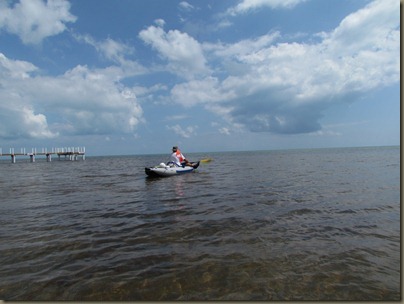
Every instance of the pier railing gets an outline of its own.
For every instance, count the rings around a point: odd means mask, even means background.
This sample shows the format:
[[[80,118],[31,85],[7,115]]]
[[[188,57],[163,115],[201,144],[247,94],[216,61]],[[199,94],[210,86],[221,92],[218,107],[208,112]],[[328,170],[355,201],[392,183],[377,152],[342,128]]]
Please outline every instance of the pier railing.
[[[16,152],[15,148],[9,148],[9,153],[3,153],[3,149],[0,147],[0,157],[11,157],[11,162],[16,164],[16,156],[29,156],[31,162],[35,162],[35,156],[46,156],[46,161],[50,162],[52,159],[52,155],[57,155],[60,161],[62,156],[64,159],[74,161],[80,157],[85,161],[85,147],[64,147],[62,148],[51,148],[49,151],[47,148],[43,148],[38,152],[37,148],[31,148],[31,152],[27,152],[26,148],[20,148],[20,152]]]

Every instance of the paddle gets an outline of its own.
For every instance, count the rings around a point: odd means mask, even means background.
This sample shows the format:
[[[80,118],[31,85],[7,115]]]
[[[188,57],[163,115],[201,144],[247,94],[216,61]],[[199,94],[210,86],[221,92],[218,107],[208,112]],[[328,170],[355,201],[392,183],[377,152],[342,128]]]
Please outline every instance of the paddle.
[[[200,162],[203,163],[208,163],[212,161],[214,159],[210,158],[205,158],[207,159],[201,159]]]
[[[206,159],[201,159],[199,162],[200,163],[208,163],[214,160],[211,158],[204,158]],[[191,163],[194,168],[197,168],[199,165],[195,167],[195,166],[198,162],[193,162]],[[161,165],[164,163],[160,164]]]

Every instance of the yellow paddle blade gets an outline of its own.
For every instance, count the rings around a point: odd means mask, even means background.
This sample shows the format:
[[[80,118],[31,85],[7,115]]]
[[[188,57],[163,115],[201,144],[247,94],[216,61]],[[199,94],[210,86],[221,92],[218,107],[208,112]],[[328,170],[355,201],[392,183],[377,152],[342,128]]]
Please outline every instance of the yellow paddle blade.
[[[200,162],[203,163],[207,163],[212,161],[214,159],[210,158],[205,158],[207,159],[201,159]]]

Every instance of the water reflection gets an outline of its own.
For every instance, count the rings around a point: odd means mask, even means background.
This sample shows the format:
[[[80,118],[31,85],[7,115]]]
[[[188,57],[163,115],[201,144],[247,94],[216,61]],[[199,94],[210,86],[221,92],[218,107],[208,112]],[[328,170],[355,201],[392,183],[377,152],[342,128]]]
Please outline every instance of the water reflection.
[[[175,188],[176,198],[179,198],[177,199],[184,197],[185,193],[184,192],[184,176],[177,176],[179,177],[174,179]]]

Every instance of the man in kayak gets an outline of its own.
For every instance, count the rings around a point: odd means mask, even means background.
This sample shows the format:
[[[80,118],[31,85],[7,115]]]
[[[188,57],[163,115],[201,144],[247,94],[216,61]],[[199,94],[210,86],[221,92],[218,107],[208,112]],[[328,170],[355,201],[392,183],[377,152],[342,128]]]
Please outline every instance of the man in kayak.
[[[170,158],[170,162],[172,162],[181,167],[188,166],[194,167],[194,164],[190,163],[181,152],[176,145],[172,149],[172,153]]]

